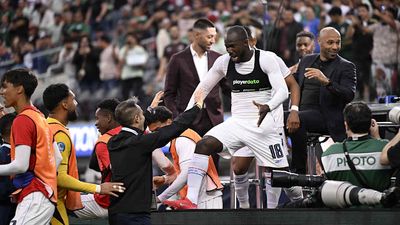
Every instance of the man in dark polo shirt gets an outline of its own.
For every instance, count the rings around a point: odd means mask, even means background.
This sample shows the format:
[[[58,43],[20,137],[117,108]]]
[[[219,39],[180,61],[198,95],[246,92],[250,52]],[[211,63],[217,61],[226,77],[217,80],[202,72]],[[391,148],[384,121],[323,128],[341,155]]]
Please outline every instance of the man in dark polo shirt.
[[[298,69],[295,75],[301,89],[301,95],[299,116],[300,120],[300,128],[295,132],[289,135],[292,140],[292,170],[297,173],[306,173],[306,160],[307,156],[306,149],[307,132],[329,134],[335,142],[342,141],[346,138],[344,125],[343,110],[346,104],[352,101],[354,97],[356,86],[356,70],[354,64],[337,55],[341,48],[341,37],[339,32],[335,29],[331,27],[326,27],[320,31],[318,39],[320,47],[320,53],[304,56],[298,65]]]

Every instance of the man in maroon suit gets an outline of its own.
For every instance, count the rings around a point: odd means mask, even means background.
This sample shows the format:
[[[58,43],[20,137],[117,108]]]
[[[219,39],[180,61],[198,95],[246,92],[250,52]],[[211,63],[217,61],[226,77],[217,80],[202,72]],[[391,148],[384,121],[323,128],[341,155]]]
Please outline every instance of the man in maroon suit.
[[[201,80],[203,80],[208,71],[220,54],[211,50],[211,46],[215,43],[216,29],[213,23],[206,19],[198,19],[193,25],[194,39],[192,44],[182,51],[172,56],[167,69],[165,85],[165,92],[164,99],[166,107],[170,109],[175,117],[184,111],[195,89]],[[193,129],[202,136],[215,125],[223,122],[223,110],[218,86],[216,86],[207,97],[204,102],[205,106],[201,113],[191,127]],[[219,83],[222,88],[230,93],[230,89],[227,85],[225,78]]]

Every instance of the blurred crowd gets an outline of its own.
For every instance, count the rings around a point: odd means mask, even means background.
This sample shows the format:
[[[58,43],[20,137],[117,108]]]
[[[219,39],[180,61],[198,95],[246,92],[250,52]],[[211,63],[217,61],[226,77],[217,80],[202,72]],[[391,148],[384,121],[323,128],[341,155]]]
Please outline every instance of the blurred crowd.
[[[268,1],[244,0],[55,0],[1,0],[0,11],[0,74],[11,68],[26,67],[35,70],[41,77],[61,73],[69,77],[69,86],[76,91],[78,98],[85,95],[87,101],[98,101],[106,97],[116,97],[124,99],[134,95],[139,97],[143,105],[147,105],[156,91],[163,89],[165,73],[169,59],[173,54],[184,49],[191,41],[191,27],[196,19],[205,17],[215,23],[219,34],[212,49],[225,54],[223,39],[226,28],[231,25],[248,25],[258,38],[257,47],[275,52],[290,67],[298,62],[295,43],[296,34],[302,30],[311,31],[316,37],[319,30],[327,26],[335,27],[342,34],[342,48],[340,55],[356,64],[358,79],[356,98],[371,102],[376,101],[376,97],[388,95],[399,95],[400,28],[399,13],[400,1],[396,0],[272,0]],[[89,109],[87,115],[94,114]],[[315,51],[319,51],[318,43]]]

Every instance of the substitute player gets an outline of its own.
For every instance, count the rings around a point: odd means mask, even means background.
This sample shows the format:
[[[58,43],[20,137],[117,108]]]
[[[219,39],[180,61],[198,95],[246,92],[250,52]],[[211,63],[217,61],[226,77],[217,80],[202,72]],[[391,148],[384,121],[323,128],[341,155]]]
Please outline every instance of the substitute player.
[[[48,224],[52,217],[57,199],[57,186],[56,169],[57,165],[61,160],[61,156],[58,151],[53,145],[53,139],[50,128],[46,121],[43,114],[32,104],[30,99],[38,84],[37,79],[33,72],[27,69],[14,69],[6,72],[1,79],[1,85],[0,94],[3,98],[5,107],[13,107],[17,113],[17,117],[14,120],[11,129],[10,146],[11,144],[11,163],[0,165],[0,176],[13,175],[13,184],[18,190],[13,193],[13,199],[18,203],[15,215],[10,224],[17,225]]]
[[[186,197],[187,191],[187,187],[186,185],[189,166],[194,153],[196,144],[201,138],[193,129],[187,129],[178,138],[171,140],[170,150],[173,160],[175,169],[178,171],[178,175],[175,181],[157,197],[158,202],[162,202],[168,199],[177,193],[181,199]],[[223,209],[222,198],[222,186],[212,157],[209,157],[209,165],[207,171],[207,175],[203,179],[199,194],[198,208],[203,209]],[[173,114],[169,109],[163,106],[159,106],[152,109],[151,117],[147,120],[149,131],[155,131],[160,128],[171,124],[173,120]]]
[[[84,204],[90,204],[90,202],[82,202],[80,192],[107,194],[110,195],[119,196],[113,192],[123,192],[124,188],[122,183],[104,183],[100,185],[92,184],[79,181],[79,176],[77,166],[75,149],[66,126],[69,121],[77,120],[77,112],[76,114],[77,102],[74,93],[64,84],[54,84],[47,87],[43,94],[43,101],[46,108],[50,113],[47,120],[54,136],[54,139],[57,143],[58,148],[62,155],[62,161],[59,167],[57,176],[58,194],[57,207],[52,220],[51,219],[51,224],[69,224],[67,209],[71,211],[82,209],[85,207],[92,207]]]

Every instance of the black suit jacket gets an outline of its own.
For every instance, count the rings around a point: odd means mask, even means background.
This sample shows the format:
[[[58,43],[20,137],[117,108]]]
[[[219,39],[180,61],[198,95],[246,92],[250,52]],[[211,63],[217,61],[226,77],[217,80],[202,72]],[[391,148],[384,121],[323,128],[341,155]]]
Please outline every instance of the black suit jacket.
[[[343,111],[345,105],[354,99],[356,87],[356,68],[354,64],[339,56],[337,56],[335,60],[331,62],[324,72],[324,75],[329,78],[332,84],[326,87],[321,86],[320,91],[320,109],[328,128],[329,133],[336,142],[339,139],[344,139],[346,135],[345,133]],[[318,54],[311,54],[303,57],[299,64],[297,73],[295,75],[301,89],[303,88],[305,68],[311,67],[311,66],[320,55]]]
[[[166,76],[164,100],[166,107],[170,109],[175,117],[184,111],[193,93],[200,81],[197,72],[190,49],[190,45],[187,48],[180,52],[179,52],[172,56],[168,65]],[[214,126],[222,122],[223,122],[223,112],[221,99],[219,91],[220,91],[220,86],[215,86],[206,98],[204,102],[206,106],[205,109],[210,121],[206,121]],[[208,63],[208,68],[209,70],[220,55],[219,53],[212,51],[207,51]],[[208,118],[204,118],[204,113],[203,116],[196,119],[193,125],[194,130],[198,131],[198,127],[204,124],[204,120],[208,120]],[[222,79],[220,83],[224,90],[229,89],[226,79]]]

